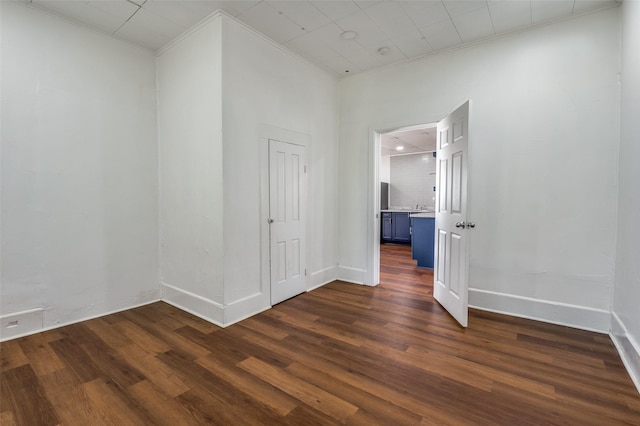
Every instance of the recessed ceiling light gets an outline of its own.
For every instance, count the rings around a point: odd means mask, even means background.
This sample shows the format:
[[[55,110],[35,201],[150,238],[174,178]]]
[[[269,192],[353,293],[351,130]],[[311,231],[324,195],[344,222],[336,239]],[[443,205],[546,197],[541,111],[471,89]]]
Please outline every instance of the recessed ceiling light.
[[[397,152],[398,151],[400,151],[404,150],[404,147],[400,145],[396,147]]]
[[[380,47],[377,51],[380,55],[384,56],[389,54],[390,52],[390,48],[386,46],[382,46],[384,47]]]
[[[357,39],[358,38],[358,34],[357,32],[348,30],[341,33],[340,38],[343,40],[348,41],[352,41]]]

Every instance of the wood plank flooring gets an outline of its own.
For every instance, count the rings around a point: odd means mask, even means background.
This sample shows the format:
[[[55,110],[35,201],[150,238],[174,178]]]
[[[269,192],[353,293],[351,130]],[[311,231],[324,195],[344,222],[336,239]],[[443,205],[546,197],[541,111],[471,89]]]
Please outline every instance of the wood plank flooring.
[[[432,271],[416,269],[407,247],[382,245],[381,285],[375,288],[336,282],[286,301],[265,312],[223,330],[163,302],[6,342],[1,344],[0,425],[205,425],[326,425],[339,424],[362,425],[610,425],[640,425],[640,399],[608,336],[495,314],[471,310],[468,329],[463,329],[432,299]]]

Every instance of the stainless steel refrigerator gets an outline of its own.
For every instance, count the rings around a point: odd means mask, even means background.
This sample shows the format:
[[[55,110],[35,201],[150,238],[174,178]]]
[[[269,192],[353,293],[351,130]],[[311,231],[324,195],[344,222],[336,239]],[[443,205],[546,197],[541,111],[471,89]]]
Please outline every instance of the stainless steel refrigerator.
[[[383,182],[380,183],[381,186],[380,193],[380,210],[388,210],[389,208],[389,183]]]

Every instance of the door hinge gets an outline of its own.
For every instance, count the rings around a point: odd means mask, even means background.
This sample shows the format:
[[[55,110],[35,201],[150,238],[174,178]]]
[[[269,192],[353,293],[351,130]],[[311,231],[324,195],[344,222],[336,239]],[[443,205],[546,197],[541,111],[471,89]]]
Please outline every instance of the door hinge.
[[[307,276],[307,270],[305,267],[304,272],[305,276]]]
[[[304,173],[307,173],[307,167],[308,166],[304,165]]]

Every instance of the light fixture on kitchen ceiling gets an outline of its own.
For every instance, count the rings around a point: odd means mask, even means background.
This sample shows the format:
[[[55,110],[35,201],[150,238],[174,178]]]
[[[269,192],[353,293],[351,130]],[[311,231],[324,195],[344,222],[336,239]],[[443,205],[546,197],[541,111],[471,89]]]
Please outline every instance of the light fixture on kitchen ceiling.
[[[377,50],[378,54],[382,55],[383,56],[388,55],[390,52],[390,48],[386,46],[382,46],[384,47],[381,47]]]
[[[358,38],[359,34],[357,32],[349,30],[345,31],[340,34],[340,38],[345,41],[354,41]]]
[[[405,148],[401,145],[399,145],[395,147],[396,151],[403,151],[404,149]]]

